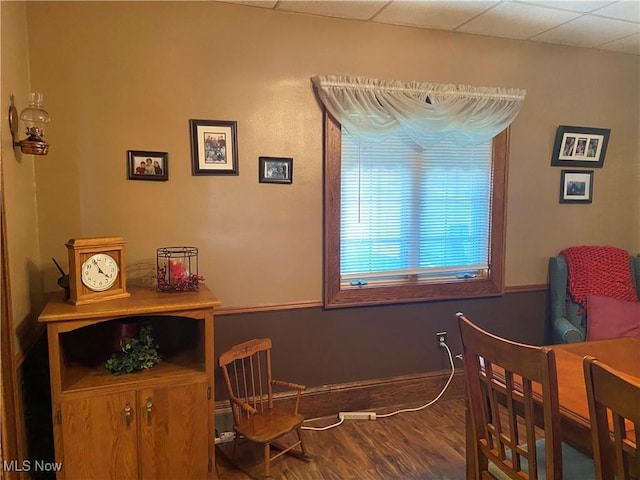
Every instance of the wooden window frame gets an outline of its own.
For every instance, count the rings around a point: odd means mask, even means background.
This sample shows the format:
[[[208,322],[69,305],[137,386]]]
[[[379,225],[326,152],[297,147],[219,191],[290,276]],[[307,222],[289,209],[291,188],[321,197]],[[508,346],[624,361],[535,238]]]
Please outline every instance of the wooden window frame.
[[[490,218],[490,252],[488,277],[480,279],[463,279],[421,282],[399,285],[381,285],[343,286],[340,279],[340,225],[341,203],[341,124],[325,110],[324,118],[324,307],[331,308],[425,301],[497,296],[504,295],[504,271],[506,223],[507,176],[510,132],[508,127],[493,139],[491,211]]]

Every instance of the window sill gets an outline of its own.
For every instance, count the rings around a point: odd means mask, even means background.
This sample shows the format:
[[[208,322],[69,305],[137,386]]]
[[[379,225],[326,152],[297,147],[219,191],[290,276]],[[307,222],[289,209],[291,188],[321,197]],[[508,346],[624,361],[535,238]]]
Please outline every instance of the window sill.
[[[324,304],[325,308],[334,308],[388,304],[461,299],[500,296],[504,294],[503,282],[498,283],[491,279],[462,279],[457,281],[435,284],[431,283],[427,284],[383,286],[379,285],[368,285],[357,287],[350,286],[333,290],[329,287],[325,292]]]

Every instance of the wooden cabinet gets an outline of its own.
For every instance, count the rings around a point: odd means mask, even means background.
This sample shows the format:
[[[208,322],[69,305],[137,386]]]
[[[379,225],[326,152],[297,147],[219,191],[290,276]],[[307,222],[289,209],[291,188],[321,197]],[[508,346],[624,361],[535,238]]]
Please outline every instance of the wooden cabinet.
[[[50,300],[38,320],[47,324],[56,460],[63,465],[57,478],[66,480],[117,479],[215,479],[213,394],[214,388],[213,311],[220,303],[204,284],[198,292],[162,293],[149,289],[130,289],[131,297],[94,304],[75,306],[64,301],[62,294]],[[123,319],[150,322],[153,326],[152,334],[159,345],[162,362],[147,371],[117,376],[110,374],[103,365],[113,349],[116,322]]]

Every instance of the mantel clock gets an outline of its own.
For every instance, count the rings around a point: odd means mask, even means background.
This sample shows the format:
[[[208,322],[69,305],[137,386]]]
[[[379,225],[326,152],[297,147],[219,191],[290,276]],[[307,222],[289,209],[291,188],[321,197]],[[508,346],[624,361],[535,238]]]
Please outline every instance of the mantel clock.
[[[93,238],[85,238],[71,239],[66,243],[69,259],[69,281],[70,289],[69,302],[80,305],[127,297],[131,295],[126,290],[126,280],[124,247],[126,242],[120,237],[97,237]]]

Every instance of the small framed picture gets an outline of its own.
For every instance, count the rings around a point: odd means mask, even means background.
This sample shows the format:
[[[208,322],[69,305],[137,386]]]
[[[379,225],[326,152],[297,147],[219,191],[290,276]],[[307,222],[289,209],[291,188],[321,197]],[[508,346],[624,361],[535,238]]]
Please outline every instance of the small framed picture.
[[[608,144],[610,133],[610,129],[591,128],[568,126],[558,126],[556,133],[551,166],[581,167],[602,168]]]
[[[291,184],[293,179],[293,158],[265,157],[259,157],[259,183],[268,183]]]
[[[128,158],[127,169],[129,180],[168,181],[168,152],[158,152],[129,150],[127,153]]]
[[[561,170],[560,203],[591,203],[592,201],[594,170]]]
[[[192,162],[192,175],[238,175],[237,121],[198,120],[190,119]]]

